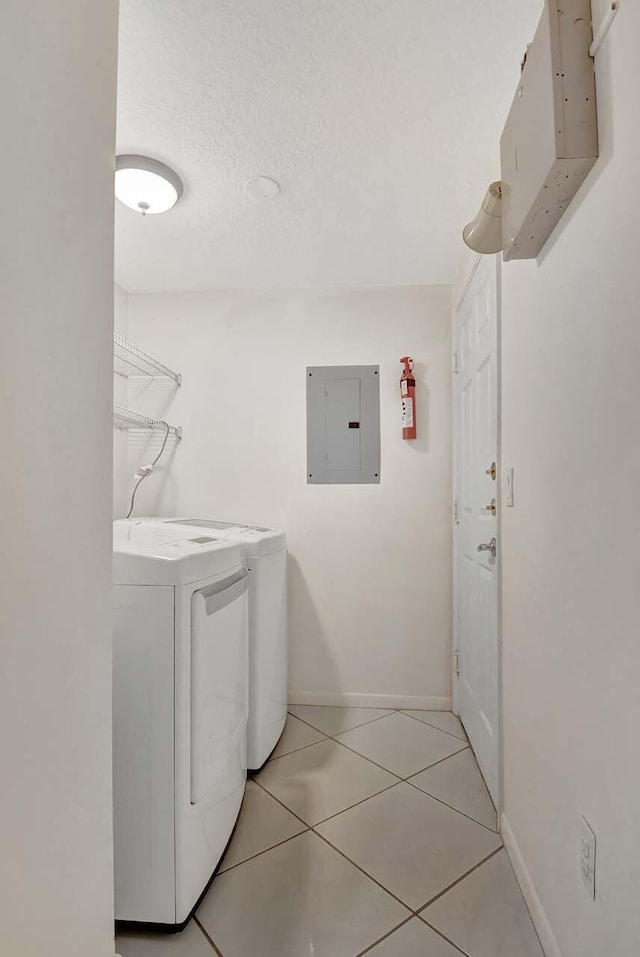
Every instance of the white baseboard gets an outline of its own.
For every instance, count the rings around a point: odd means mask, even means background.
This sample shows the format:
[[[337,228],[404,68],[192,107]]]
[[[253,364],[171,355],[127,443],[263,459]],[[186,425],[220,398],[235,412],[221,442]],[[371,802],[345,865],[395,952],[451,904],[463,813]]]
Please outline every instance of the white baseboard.
[[[452,711],[452,697],[422,696],[412,696],[383,694],[304,692],[289,692],[289,704],[296,705],[312,705],[413,710]]]
[[[501,833],[505,847],[512,865],[530,913],[534,925],[546,957],[562,957],[560,949],[530,875],[521,852],[507,818],[504,812],[501,816]]]

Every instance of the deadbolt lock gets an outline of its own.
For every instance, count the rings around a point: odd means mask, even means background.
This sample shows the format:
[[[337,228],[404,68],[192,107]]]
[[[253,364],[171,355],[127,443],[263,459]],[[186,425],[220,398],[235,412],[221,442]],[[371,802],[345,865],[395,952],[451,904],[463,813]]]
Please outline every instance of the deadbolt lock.
[[[496,479],[497,473],[497,467],[495,462],[492,462],[491,466],[488,470],[487,469],[485,475],[490,476],[493,481],[497,480]]]
[[[489,511],[495,517],[497,513],[497,501],[494,497],[489,505],[483,506],[483,510]]]

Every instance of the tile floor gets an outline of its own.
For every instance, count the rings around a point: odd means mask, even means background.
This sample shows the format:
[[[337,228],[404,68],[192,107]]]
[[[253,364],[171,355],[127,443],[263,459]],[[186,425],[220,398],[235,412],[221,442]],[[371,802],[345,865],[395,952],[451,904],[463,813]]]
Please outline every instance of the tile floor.
[[[299,706],[291,707],[286,729],[268,765],[249,783],[236,832],[213,883],[189,927],[177,936],[122,932],[116,940],[120,957],[318,957],[545,957],[496,828],[496,814],[459,720],[450,713]]]

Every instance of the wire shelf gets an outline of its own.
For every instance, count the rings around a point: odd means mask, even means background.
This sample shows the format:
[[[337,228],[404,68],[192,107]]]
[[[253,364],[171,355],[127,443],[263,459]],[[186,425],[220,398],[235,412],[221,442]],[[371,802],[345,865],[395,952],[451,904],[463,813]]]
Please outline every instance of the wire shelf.
[[[146,353],[134,344],[118,334],[114,334],[114,372],[124,377],[132,377],[141,376],[153,378],[164,378],[173,381],[177,386],[181,385],[182,378],[180,374],[173,371]]]
[[[119,405],[114,405],[114,424],[119,428],[125,430],[156,430],[165,432],[168,424],[162,421],[151,418]],[[169,433],[179,440],[182,438],[182,428],[168,425]]]

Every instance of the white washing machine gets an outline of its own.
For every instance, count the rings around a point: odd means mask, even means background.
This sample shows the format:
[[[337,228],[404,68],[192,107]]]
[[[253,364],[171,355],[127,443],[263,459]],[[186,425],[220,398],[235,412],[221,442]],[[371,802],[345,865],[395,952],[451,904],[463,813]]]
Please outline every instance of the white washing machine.
[[[240,545],[249,571],[249,634],[249,708],[248,731],[248,768],[255,771],[262,766],[277,743],[285,725],[287,710],[287,554],[285,533],[280,530],[198,518],[149,518],[140,521],[181,526],[204,535],[211,535]]]
[[[210,880],[230,838],[242,802],[246,779],[246,741],[248,710],[248,575],[239,546],[192,529],[117,521],[114,525],[114,689],[113,700],[115,916],[117,920],[158,924],[176,930],[186,922]]]

